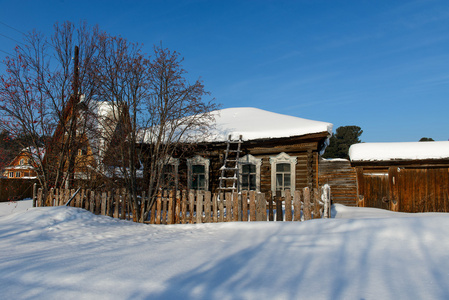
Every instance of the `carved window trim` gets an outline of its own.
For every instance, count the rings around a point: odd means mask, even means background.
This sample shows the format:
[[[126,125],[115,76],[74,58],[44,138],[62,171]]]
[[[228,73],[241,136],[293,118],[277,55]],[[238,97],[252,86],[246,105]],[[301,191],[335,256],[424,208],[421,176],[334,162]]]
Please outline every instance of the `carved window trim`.
[[[295,156],[291,156],[287,154],[283,152],[275,156],[270,157],[271,171],[271,190],[274,196],[276,193],[276,165],[278,164],[285,163],[290,164],[290,188],[292,191],[295,190],[296,186],[296,171],[297,157]],[[284,194],[284,190],[282,190],[282,197]]]

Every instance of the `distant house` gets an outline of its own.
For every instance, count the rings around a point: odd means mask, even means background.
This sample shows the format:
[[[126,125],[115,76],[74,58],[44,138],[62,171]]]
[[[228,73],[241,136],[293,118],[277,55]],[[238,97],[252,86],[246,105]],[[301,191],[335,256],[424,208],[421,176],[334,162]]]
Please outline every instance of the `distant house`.
[[[358,200],[360,206],[374,207],[404,212],[449,212],[449,141],[439,142],[382,143],[364,143],[352,145],[349,151],[351,165],[356,168],[357,176]]]
[[[40,161],[39,156],[42,157],[45,152],[43,148],[37,149],[33,147],[24,148],[11,162],[8,166],[4,168],[3,177],[10,179],[33,179],[37,178],[37,173],[35,169],[38,165]]]
[[[81,102],[77,104],[79,108],[76,120],[77,124],[76,129],[75,142],[77,145],[77,151],[74,156],[74,179],[90,180],[109,175],[108,171],[107,164],[114,161],[111,157],[110,149],[114,146],[114,142],[126,138],[129,119],[128,113],[125,109],[123,114],[111,102],[105,101],[92,101],[88,107],[83,102],[83,97],[81,97]],[[72,97],[68,104],[65,108],[63,114],[63,119],[66,124],[59,123],[55,131],[52,144],[55,145],[51,155],[58,155],[58,146],[65,142],[67,138],[67,128],[69,128],[75,104]],[[69,158],[67,157],[65,164],[64,172],[68,172]]]
[[[186,142],[196,145],[192,150],[181,157],[170,157],[164,168],[164,178],[172,181],[171,185],[189,189],[227,192],[249,190],[265,193],[284,193],[286,189],[294,190],[306,187],[313,189],[318,188],[318,161],[320,152],[324,151],[332,131],[332,124],[325,122],[315,121],[271,112],[255,108],[246,107],[244,108],[231,108],[219,110],[212,113],[215,118],[214,126],[209,135],[205,136],[199,135]]]

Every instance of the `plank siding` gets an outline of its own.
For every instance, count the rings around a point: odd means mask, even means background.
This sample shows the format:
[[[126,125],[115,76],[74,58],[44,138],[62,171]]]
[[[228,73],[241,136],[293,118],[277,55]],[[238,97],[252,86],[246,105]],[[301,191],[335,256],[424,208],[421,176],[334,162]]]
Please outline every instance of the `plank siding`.
[[[327,184],[331,187],[332,193],[331,195],[332,203],[337,203],[349,206],[357,206],[357,177],[355,168],[351,167],[349,160],[327,160],[321,159],[319,162],[318,178],[320,187]]]
[[[449,206],[449,167],[430,167],[404,166],[403,164],[399,166],[379,167],[369,166],[365,167],[357,165],[358,197],[364,201],[359,202],[361,206],[380,208],[403,212],[415,213],[420,212],[448,212]]]

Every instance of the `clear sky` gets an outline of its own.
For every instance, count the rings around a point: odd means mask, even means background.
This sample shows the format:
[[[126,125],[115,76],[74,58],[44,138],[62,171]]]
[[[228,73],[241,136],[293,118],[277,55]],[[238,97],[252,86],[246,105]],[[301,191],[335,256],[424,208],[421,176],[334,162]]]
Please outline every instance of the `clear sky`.
[[[150,54],[154,45],[162,42],[163,46],[179,52],[185,58],[184,65],[193,80],[201,77],[207,89],[223,108],[250,106],[284,114],[333,123],[335,129],[340,126],[357,125],[364,131],[360,139],[365,142],[417,141],[422,137],[430,137],[436,140],[449,140],[449,0],[400,1],[388,0],[368,1],[360,0],[346,1],[330,0],[266,1],[224,0],[116,1],[84,1],[62,0],[56,1],[0,0],[0,58],[4,57],[22,37],[21,33],[34,29],[51,35],[54,22],[86,20],[91,25],[97,24],[108,33],[125,37],[130,41],[144,44],[145,51]]]

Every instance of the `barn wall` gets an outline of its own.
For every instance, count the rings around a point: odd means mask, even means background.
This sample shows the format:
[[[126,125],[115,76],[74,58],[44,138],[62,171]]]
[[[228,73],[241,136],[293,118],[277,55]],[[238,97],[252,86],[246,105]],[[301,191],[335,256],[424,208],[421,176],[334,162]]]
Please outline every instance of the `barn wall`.
[[[403,212],[449,212],[449,167],[443,167],[395,166],[372,168],[359,166],[357,169],[358,195],[361,206],[388,209]]]
[[[332,203],[337,203],[349,206],[357,206],[357,184],[355,168],[351,167],[349,160],[341,159],[335,159],[331,160],[321,159],[319,162],[319,185],[320,187],[327,183],[331,188],[331,195]]]
[[[397,201],[398,205],[398,211],[407,212],[449,212],[449,168],[405,168],[389,167],[390,179],[391,199]]]

